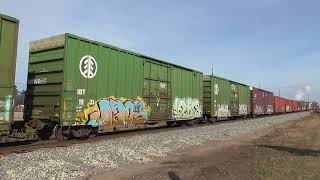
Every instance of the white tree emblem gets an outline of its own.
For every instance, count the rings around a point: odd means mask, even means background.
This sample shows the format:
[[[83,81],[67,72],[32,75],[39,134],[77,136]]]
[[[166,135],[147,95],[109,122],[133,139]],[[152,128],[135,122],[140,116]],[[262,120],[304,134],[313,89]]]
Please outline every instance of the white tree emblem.
[[[96,60],[91,56],[89,55],[85,55],[87,56],[82,57],[80,61],[79,68],[82,75],[86,78],[90,79],[94,77],[95,77],[96,73],[97,73],[98,67]]]

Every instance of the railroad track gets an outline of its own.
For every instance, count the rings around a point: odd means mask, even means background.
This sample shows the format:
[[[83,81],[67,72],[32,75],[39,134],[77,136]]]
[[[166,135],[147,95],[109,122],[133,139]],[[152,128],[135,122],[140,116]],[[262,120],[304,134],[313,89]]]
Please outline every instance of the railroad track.
[[[213,123],[207,123],[187,125],[180,126],[176,127],[171,127],[165,126],[153,127],[142,129],[136,129],[125,131],[113,132],[101,134],[97,135],[99,136],[83,139],[73,139],[62,141],[52,139],[48,140],[39,140],[35,142],[22,142],[6,144],[0,144],[0,157],[15,153],[24,153],[31,152],[36,150],[49,148],[66,147],[77,144],[89,143],[100,142],[98,141],[108,140],[126,137],[130,136],[135,136],[153,133],[157,133],[182,129],[194,128],[207,126],[223,124],[232,123],[241,120],[245,121],[246,120],[256,119],[268,117],[269,116],[259,116],[261,117],[249,118],[245,119],[241,118],[229,120],[224,120]],[[282,115],[277,115],[280,116]]]

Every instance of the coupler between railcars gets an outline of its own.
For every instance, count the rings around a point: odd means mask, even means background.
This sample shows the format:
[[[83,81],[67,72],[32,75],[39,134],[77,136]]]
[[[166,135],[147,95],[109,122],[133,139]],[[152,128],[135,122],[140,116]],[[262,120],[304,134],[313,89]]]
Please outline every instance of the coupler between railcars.
[[[212,116],[210,112],[206,112],[205,114],[204,112],[202,119],[204,123],[214,123],[218,120],[216,118]]]

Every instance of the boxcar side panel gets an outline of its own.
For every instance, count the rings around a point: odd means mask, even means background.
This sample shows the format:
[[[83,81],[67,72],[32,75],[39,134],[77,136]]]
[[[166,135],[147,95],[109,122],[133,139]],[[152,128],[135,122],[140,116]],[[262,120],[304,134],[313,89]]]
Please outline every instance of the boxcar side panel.
[[[190,71],[182,69],[176,67],[172,67],[172,96],[173,100],[172,107],[172,119],[177,120],[186,120],[198,118],[201,118],[203,113],[203,75],[202,73]]]
[[[10,128],[10,126],[13,120],[13,110],[12,112],[13,104],[13,100],[15,93],[15,73],[17,50],[18,34],[19,24],[19,20],[0,14],[0,76],[1,80],[0,81],[0,136],[2,133],[6,134]]]
[[[223,118],[230,117],[231,115],[231,88],[230,81],[216,77],[213,77],[214,81],[212,93],[213,95],[213,101],[214,103],[212,111],[213,113],[213,117],[218,118]]]
[[[285,113],[286,111],[286,100],[283,98],[276,96],[274,98],[274,109],[275,113]]]
[[[286,112],[288,113],[293,112],[292,105],[292,101],[288,99],[286,99]]]
[[[250,87],[245,85],[239,84],[239,115],[249,115],[250,113]]]
[[[136,120],[130,125],[143,122],[150,117],[150,104],[155,103],[148,100],[148,104],[143,97],[143,86],[144,81],[143,74],[143,65],[145,60],[131,54],[114,49],[102,46],[94,42],[90,42],[75,38],[69,37],[67,39],[66,68],[65,79],[65,87],[62,100],[64,105],[62,125],[87,125],[98,126],[102,129],[111,128],[111,125],[122,125],[130,120]],[[146,84],[151,86],[146,90],[158,89],[150,79],[159,73],[158,69],[153,65],[147,64],[145,69],[153,68],[153,75],[146,80]]]

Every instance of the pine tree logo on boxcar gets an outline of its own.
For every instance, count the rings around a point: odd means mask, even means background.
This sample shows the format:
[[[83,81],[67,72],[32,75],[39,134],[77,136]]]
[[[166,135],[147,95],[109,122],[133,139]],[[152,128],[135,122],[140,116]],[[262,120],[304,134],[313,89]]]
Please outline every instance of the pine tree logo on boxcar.
[[[91,56],[89,55],[85,55],[87,56],[82,57],[80,61],[79,67],[80,71],[83,76],[84,77],[89,79],[94,78],[97,73],[98,68],[96,60]]]

